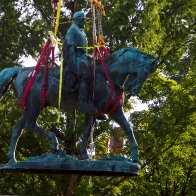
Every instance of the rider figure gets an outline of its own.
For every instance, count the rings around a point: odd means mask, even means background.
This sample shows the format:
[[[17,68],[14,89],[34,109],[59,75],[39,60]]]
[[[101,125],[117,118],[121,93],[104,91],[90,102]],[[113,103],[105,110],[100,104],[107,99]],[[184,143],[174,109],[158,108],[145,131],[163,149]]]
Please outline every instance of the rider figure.
[[[79,109],[81,112],[85,112],[90,114],[94,114],[97,112],[93,105],[92,100],[89,100],[89,89],[91,81],[91,58],[87,53],[87,38],[85,33],[83,30],[86,20],[86,16],[83,11],[79,11],[73,14],[73,23],[67,32],[63,45],[63,51],[64,63],[70,68],[68,68],[71,73],[79,75],[80,82],[79,93]]]

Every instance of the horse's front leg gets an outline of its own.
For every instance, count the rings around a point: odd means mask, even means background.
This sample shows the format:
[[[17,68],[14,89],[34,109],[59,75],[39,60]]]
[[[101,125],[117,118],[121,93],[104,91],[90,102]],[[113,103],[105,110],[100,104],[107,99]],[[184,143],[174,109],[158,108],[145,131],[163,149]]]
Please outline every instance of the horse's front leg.
[[[86,114],[85,119],[85,125],[83,135],[81,147],[81,155],[82,159],[89,159],[89,157],[87,151],[87,147],[89,139],[90,134],[94,126],[94,125],[96,118],[95,116],[89,115]]]
[[[125,117],[121,107],[120,106],[117,110],[110,115],[113,120],[121,126],[121,128],[123,128],[126,132],[130,141],[131,147],[133,148],[133,152],[131,154],[132,159],[135,161],[139,162],[139,154],[138,145],[135,138],[133,131],[129,123]]]

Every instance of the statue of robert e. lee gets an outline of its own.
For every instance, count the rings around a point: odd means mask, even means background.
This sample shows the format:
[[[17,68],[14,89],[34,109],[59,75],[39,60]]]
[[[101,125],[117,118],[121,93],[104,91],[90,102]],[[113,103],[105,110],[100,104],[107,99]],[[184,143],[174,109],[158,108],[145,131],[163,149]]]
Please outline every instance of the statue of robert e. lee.
[[[87,54],[87,48],[88,43],[86,35],[83,29],[86,21],[86,16],[83,11],[79,11],[73,14],[73,22],[71,26],[67,32],[65,38],[63,45],[63,48],[64,66],[69,66],[68,71],[69,69],[69,74],[77,75],[79,80],[80,85],[79,86],[79,111],[91,114],[95,114],[97,112],[93,105],[93,100],[91,100],[91,96],[89,96],[89,92],[91,80],[92,79],[91,62],[91,56]],[[106,115],[101,114],[97,117],[102,120],[106,119]]]

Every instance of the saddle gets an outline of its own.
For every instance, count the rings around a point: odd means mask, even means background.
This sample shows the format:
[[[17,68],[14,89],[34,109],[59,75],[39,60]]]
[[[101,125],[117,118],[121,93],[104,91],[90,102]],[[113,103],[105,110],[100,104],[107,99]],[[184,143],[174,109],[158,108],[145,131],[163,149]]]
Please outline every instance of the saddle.
[[[75,66],[70,67],[66,62],[65,60],[64,64],[64,68],[63,81],[64,88],[66,92],[71,93],[76,91],[79,90],[80,81],[79,66],[81,64],[81,60],[89,61],[89,64],[91,64],[91,60],[90,57],[86,56],[85,57],[84,59],[80,57],[77,57],[76,64]],[[83,74],[85,74],[84,72]]]

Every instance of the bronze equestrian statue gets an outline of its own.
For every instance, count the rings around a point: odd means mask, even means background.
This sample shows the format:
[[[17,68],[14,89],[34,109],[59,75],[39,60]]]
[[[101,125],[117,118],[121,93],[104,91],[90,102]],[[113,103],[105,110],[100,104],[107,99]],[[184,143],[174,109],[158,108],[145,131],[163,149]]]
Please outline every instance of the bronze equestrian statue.
[[[85,125],[81,148],[81,154],[83,159],[88,159],[87,149],[88,141],[92,127],[94,124],[98,116],[103,113],[109,113],[108,115],[125,130],[128,136],[131,146],[133,150],[131,154],[132,159],[139,162],[139,153],[138,146],[132,128],[126,119],[123,110],[123,97],[119,99],[119,96],[122,91],[127,91],[132,97],[138,93],[146,79],[158,68],[158,60],[149,55],[134,48],[125,48],[104,57],[105,68],[108,72],[108,76],[113,87],[113,90],[108,82],[105,72],[100,61],[96,61],[96,69],[94,95],[94,100],[91,100],[93,107],[86,108],[86,103],[85,104],[85,114],[86,112]],[[18,140],[22,134],[24,129],[36,132],[36,133],[47,136],[50,141],[50,147],[53,152],[58,152],[58,141],[54,133],[46,131],[37,124],[37,120],[42,110],[42,98],[41,93],[43,77],[44,72],[42,67],[41,67],[33,84],[29,92],[26,102],[27,110],[23,109],[22,112],[21,118],[13,128],[10,147],[8,152],[8,156],[11,162],[15,162],[15,152]],[[74,50],[73,55],[79,55],[75,59],[80,63],[70,62],[74,59],[65,52],[64,55],[64,64],[63,79],[70,73],[72,66],[74,75],[75,71],[79,71],[79,78],[76,79],[82,84],[72,92],[67,91],[67,80],[63,80],[62,97],[61,109],[68,111],[81,110],[81,106],[88,93],[85,88],[89,85],[90,75],[81,76],[84,67],[90,69],[88,57],[86,55],[85,48],[78,50],[76,42],[72,46],[69,41],[65,39],[64,49],[70,45],[73,48],[70,51]],[[19,67],[6,68],[0,72],[0,100],[6,92],[9,86],[13,83],[13,85],[17,99],[21,99],[24,93],[25,87],[30,75],[33,71],[34,67],[19,68]],[[48,67],[48,84],[46,94],[46,101],[44,107],[51,106],[58,107],[58,98],[59,76],[60,71],[58,67]],[[81,66],[82,70],[79,69],[75,70],[75,65]],[[108,105],[107,109],[103,110],[107,104]],[[80,91],[84,88],[85,93]],[[111,112],[111,107],[114,110]],[[82,51],[84,54],[81,56]],[[80,77],[84,77],[81,80]],[[93,116],[92,113],[91,108],[93,111]]]

